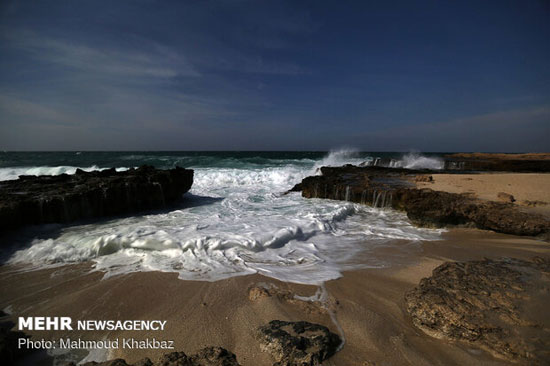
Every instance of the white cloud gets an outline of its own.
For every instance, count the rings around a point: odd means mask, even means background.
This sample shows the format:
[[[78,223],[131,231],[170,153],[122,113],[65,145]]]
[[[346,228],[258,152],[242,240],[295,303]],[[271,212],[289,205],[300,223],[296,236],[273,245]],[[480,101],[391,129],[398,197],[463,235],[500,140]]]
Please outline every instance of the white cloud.
[[[60,39],[42,36],[34,32],[28,31],[17,31],[6,35],[7,40],[12,47],[28,52],[36,59],[81,71],[107,76],[112,75],[119,77],[168,78],[180,76],[196,77],[200,75],[184,56],[165,46],[142,40],[138,48],[125,46],[119,48],[102,46],[102,47]]]

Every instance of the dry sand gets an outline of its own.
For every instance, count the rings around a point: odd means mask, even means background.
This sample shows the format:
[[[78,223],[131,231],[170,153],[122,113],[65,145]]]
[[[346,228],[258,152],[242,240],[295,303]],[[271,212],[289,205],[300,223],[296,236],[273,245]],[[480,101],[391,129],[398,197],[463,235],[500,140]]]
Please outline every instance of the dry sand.
[[[453,158],[479,159],[510,160],[550,160],[550,153],[523,153],[519,154],[509,153],[455,153],[446,156]]]
[[[538,173],[484,173],[480,174],[432,174],[433,182],[417,182],[417,187],[422,188],[428,188],[439,191],[443,191],[453,193],[467,193],[484,200],[500,201],[498,194],[501,192],[512,195],[515,200],[514,204],[519,206],[523,209],[543,214],[550,215],[550,174]]]
[[[469,229],[457,229],[443,234],[443,241],[423,242],[421,249],[413,253],[402,263],[387,269],[367,269],[344,273],[343,277],[325,284],[329,297],[327,305],[337,322],[332,320],[329,312],[317,304],[289,299],[288,293],[306,296],[314,294],[317,287],[284,283],[258,275],[240,277],[214,282],[180,281],[174,274],[154,272],[129,274],[102,280],[102,273],[90,272],[90,264],[84,264],[27,272],[6,266],[0,268],[0,308],[9,308],[15,316],[70,316],[74,319],[159,319],[168,321],[167,330],[160,334],[140,332],[55,333],[34,332],[32,337],[41,338],[66,336],[92,339],[125,337],[175,339],[177,349],[192,353],[205,346],[221,346],[235,353],[242,366],[272,365],[269,355],[261,352],[253,330],[273,319],[296,321],[305,320],[325,325],[338,334],[340,325],[346,340],[344,348],[323,365],[508,365],[484,352],[465,345],[433,339],[413,327],[404,309],[404,293],[414,287],[421,278],[428,276],[435,267],[447,260],[462,260],[503,257],[530,258],[535,255],[550,257],[550,246],[544,242]],[[252,301],[249,297],[249,289],[261,283],[274,284],[285,296],[261,297]],[[126,351],[113,352],[112,357],[122,357],[133,362],[145,356],[155,358],[164,351]]]

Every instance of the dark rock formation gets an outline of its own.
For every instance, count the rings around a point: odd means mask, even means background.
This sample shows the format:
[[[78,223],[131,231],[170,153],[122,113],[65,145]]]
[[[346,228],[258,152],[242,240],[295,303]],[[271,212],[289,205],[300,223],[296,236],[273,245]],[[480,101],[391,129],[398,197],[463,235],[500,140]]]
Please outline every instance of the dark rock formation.
[[[349,201],[379,207],[389,207],[407,212],[407,216],[417,225],[432,227],[442,227],[453,225],[470,226],[509,234],[547,237],[550,233],[550,221],[543,216],[524,212],[510,203],[483,201],[466,194],[459,194],[436,191],[429,189],[417,189],[414,183],[417,179],[427,180],[435,173],[431,171],[376,167],[357,167],[349,165],[341,167],[321,167],[322,175],[307,177],[290,191],[301,191],[304,198],[323,198]]]
[[[34,350],[25,348],[20,349],[18,346],[18,338],[29,338],[31,337],[22,332],[18,331],[11,331],[8,327],[2,326],[0,328],[0,359],[4,365],[10,365],[14,364],[17,360],[22,358],[35,351]]]
[[[79,169],[74,175],[42,176],[22,176],[17,180],[0,182],[0,231],[6,230],[29,224],[58,223],[65,223],[77,220],[132,213],[142,210],[157,209],[176,201],[191,188],[193,181],[193,170],[178,168],[167,170],[159,170],[147,165],[142,167],[122,172],[116,172],[114,168],[97,172],[85,172]]]
[[[239,365],[234,354],[220,347],[208,347],[201,350],[197,353],[191,356],[187,356],[184,352],[173,352],[162,355],[157,362],[153,362],[148,358],[143,359],[133,364],[127,364],[125,360],[121,359],[116,359],[98,363],[96,362],[89,362],[82,365],[85,366],[239,366]],[[73,362],[66,366],[76,366]]]
[[[322,175],[306,177],[302,182],[294,187],[291,191],[302,191],[302,196],[309,198],[323,198],[339,200],[343,200],[371,205],[377,207],[387,207],[392,206],[393,198],[393,192],[401,188],[413,188],[415,186],[411,179],[415,177],[420,171],[412,171],[407,169],[395,168],[373,167],[358,167],[350,165],[340,167],[324,167],[320,168]]]
[[[290,322],[274,320],[258,329],[258,337],[260,341],[262,350],[270,354],[275,361],[274,366],[310,366],[321,365],[322,362],[330,357],[337,351],[341,341],[338,335],[332,333],[324,326],[303,321],[297,322]]]
[[[416,326],[429,335],[437,338],[463,341],[488,351],[497,357],[530,365],[547,365],[550,358],[550,321],[544,310],[534,308],[534,304],[550,305],[550,260],[538,257],[530,261],[515,259],[489,260],[462,262],[447,262],[436,268],[431,277],[422,279],[419,285],[405,295],[406,308]]]
[[[182,352],[175,352],[164,355],[154,366],[230,366],[237,366],[239,365],[234,354],[220,347],[209,347],[201,350],[196,354],[188,357]]]
[[[394,195],[394,203],[392,207],[405,210],[410,220],[417,225],[429,227],[462,226],[472,226],[477,228],[515,235],[541,236],[541,238],[547,238],[550,233],[550,221],[542,215],[524,212],[519,209],[512,204],[475,199],[465,194],[458,194],[436,191],[429,189],[408,189],[397,191]]]
[[[460,153],[445,156],[444,168],[449,170],[484,171],[530,172],[550,172],[550,154],[543,153],[539,154],[498,154],[476,153]]]

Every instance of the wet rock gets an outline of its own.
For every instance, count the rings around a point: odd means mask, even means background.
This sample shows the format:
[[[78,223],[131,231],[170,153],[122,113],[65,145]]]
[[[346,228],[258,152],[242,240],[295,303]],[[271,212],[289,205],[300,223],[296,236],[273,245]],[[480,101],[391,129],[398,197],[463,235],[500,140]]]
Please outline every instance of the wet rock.
[[[153,362],[148,358],[145,358],[133,364],[133,366],[154,366]]]
[[[191,366],[239,366],[235,355],[221,347],[209,347],[201,350],[196,354],[191,357]]]
[[[273,320],[268,324],[263,326],[258,329],[258,338],[260,341],[262,351],[269,353],[275,361],[274,366],[309,366],[320,365],[325,360],[334,355],[342,341],[339,336],[331,332],[324,326],[303,321],[297,322],[289,322],[277,320]]]
[[[155,365],[162,366],[192,366],[191,362],[188,356],[183,352],[172,352],[162,356],[159,360]]]
[[[447,262],[436,268],[431,277],[422,279],[419,285],[405,295],[406,308],[412,319],[414,325],[429,335],[438,338],[462,341],[483,349],[500,358],[529,365],[543,365],[550,359],[550,322],[547,317],[539,318],[536,309],[531,307],[537,304],[547,304],[550,299],[550,259],[538,257],[531,261],[515,259],[489,260],[462,262]]]
[[[248,293],[249,300],[255,302],[265,298],[273,298],[281,302],[285,302],[299,307],[304,312],[308,314],[326,314],[329,308],[334,308],[337,301],[330,296],[322,301],[308,297],[304,297],[298,296],[293,292],[279,288],[273,284],[260,283],[254,285],[249,288]]]
[[[0,231],[11,229],[24,225],[51,223],[67,223],[73,221],[114,215],[134,213],[139,211],[162,208],[180,199],[182,195],[190,189],[193,182],[193,170],[178,168],[167,170],[159,170],[147,165],[136,169],[120,172],[110,169],[98,172],[85,172],[78,169],[75,175],[41,176],[21,176],[16,180],[0,182]]]
[[[0,327],[0,359],[4,365],[9,365],[13,364],[18,360],[23,358],[31,353],[35,351],[35,350],[24,348],[18,348],[18,338],[29,338],[31,337],[22,332],[18,331],[14,331],[10,330],[8,326],[14,325],[9,323],[7,324],[3,324]]]
[[[127,364],[125,360],[121,359],[116,359],[98,363],[96,362],[90,362],[83,365],[84,366],[239,366],[239,365],[234,354],[220,347],[208,347],[201,350],[192,356],[188,356],[183,352],[173,352],[165,354],[160,357],[158,361],[153,363],[148,357],[133,364]],[[74,364],[70,364],[66,366],[74,366]]]
[[[415,181],[419,176],[426,176],[427,171],[377,167],[357,167],[349,165],[341,167],[321,167],[322,175],[307,177],[293,189],[301,191],[304,198],[323,198],[349,201],[381,208],[387,207],[408,212],[407,216],[417,225],[430,227],[467,226],[510,234],[536,236],[546,239],[550,236],[550,221],[545,217],[535,213],[522,211],[510,203],[496,202],[480,200],[468,194],[459,194],[416,188]]]
[[[543,239],[547,239],[550,232],[550,222],[545,216],[522,211],[510,203],[504,203],[480,200],[465,194],[458,194],[436,191],[429,189],[409,189],[398,191],[394,196],[395,205],[392,207],[404,210],[411,221],[420,226],[430,227],[467,226],[509,234],[518,235],[539,236]]]
[[[220,347],[208,347],[201,350],[196,355],[188,356],[182,352],[174,352],[166,354],[160,358],[158,362],[153,365],[156,366],[239,366],[239,365],[234,354]]]
[[[444,168],[450,170],[473,171],[490,171],[523,172],[550,172],[550,154],[546,153],[514,154],[467,153],[458,153],[445,156]]]
[[[115,360],[111,360],[102,362],[88,362],[82,365],[83,366],[134,366],[134,365],[130,365],[125,362],[125,360],[121,359],[113,359]],[[71,363],[67,365],[70,366],[74,365],[74,363]]]
[[[497,195],[497,197],[500,201],[505,202],[509,202],[511,203],[516,201],[513,195],[503,192],[499,192]]]
[[[258,300],[259,299],[267,297],[271,297],[271,295],[268,288],[263,287],[259,286],[254,286],[249,289],[249,300],[254,301]]]
[[[432,175],[419,175],[415,177],[415,181],[417,182],[421,182],[432,183],[434,182],[433,177]]]
[[[522,203],[523,205],[531,207],[536,207],[548,205],[548,202],[543,201],[539,200],[526,200],[522,201]]]
[[[413,180],[420,171],[414,171],[398,168],[368,167],[358,167],[350,165],[340,167],[320,167],[321,175],[307,177],[303,179],[301,183],[292,189],[300,189],[303,197],[310,198],[323,198],[348,201],[372,205],[378,207],[391,206],[393,192],[400,188],[410,188],[415,187]]]

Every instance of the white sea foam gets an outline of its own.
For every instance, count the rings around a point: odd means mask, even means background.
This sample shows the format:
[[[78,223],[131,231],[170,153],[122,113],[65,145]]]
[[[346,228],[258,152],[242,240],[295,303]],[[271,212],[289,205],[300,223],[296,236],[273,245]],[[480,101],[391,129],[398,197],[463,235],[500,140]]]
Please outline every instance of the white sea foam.
[[[46,230],[27,247],[14,253],[8,263],[30,263],[41,266],[71,263],[94,260],[96,269],[105,272],[107,276],[137,271],[154,271],[178,272],[180,278],[211,281],[238,275],[257,273],[282,280],[301,283],[316,284],[339,277],[342,271],[359,265],[354,259],[358,253],[367,253],[360,266],[375,267],[387,265],[392,260],[372,254],[380,247],[394,246],[401,255],[418,248],[418,240],[439,239],[439,231],[413,227],[402,213],[377,209],[347,202],[303,198],[297,193],[281,195],[304,177],[315,171],[315,167],[330,161],[339,165],[356,160],[353,154],[339,152],[318,164],[306,166],[293,164],[259,169],[195,168],[195,181],[186,201],[186,207],[169,212],[118,219],[100,223],[67,227],[49,235]]]
[[[0,181],[13,180],[18,179],[22,175],[51,175],[49,176],[64,174],[74,174],[79,167],[69,166],[62,166],[48,167],[44,166],[42,167],[20,167],[0,168]],[[79,168],[85,171],[97,171],[106,169],[94,165],[89,167]],[[126,170],[129,168],[120,167],[115,170],[120,171]]]

